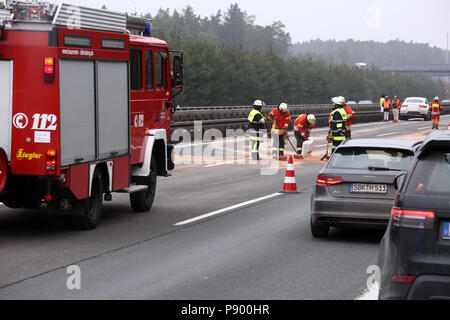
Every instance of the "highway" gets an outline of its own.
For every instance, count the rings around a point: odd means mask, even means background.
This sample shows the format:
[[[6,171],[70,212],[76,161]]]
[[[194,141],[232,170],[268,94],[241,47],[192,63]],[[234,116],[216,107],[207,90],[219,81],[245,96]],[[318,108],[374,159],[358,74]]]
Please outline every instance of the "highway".
[[[113,194],[113,201],[104,203],[102,220],[97,229],[85,232],[71,231],[63,217],[45,215],[45,206],[37,210],[13,210],[0,205],[0,299],[339,299],[356,299],[366,287],[367,268],[376,263],[378,244],[383,234],[381,230],[332,230],[328,239],[313,239],[309,227],[309,204],[317,173],[325,163],[318,161],[325,152],[327,129],[313,129],[314,149],[312,157],[295,163],[297,185],[301,194],[277,194],[282,188],[286,164],[271,175],[261,175],[261,168],[268,167],[267,159],[258,164],[246,163],[239,164],[229,159],[213,159],[205,157],[206,163],[185,155],[197,148],[204,151],[214,146],[218,149],[230,149],[220,139],[212,143],[184,144],[178,147],[177,161],[181,163],[170,178],[158,177],[157,194],[151,213],[133,213],[126,194]],[[431,122],[412,120],[396,123],[370,123],[353,126],[353,138],[390,138],[422,140],[431,132]],[[66,267],[77,264],[81,271],[81,290],[70,290],[65,286],[69,276]],[[450,116],[442,116],[441,130],[446,129]],[[234,155],[241,160],[249,153],[239,149]],[[188,164],[189,157],[199,163]],[[270,150],[265,143],[261,149]]]

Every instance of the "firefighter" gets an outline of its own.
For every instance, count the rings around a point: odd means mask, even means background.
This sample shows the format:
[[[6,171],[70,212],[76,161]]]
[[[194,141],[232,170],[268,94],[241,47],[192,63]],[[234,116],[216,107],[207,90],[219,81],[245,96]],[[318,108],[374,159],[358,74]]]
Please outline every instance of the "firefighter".
[[[398,122],[399,118],[400,102],[400,101],[397,96],[394,96],[394,97],[391,102],[391,105],[393,113],[394,122]]]
[[[280,105],[272,110],[268,116],[269,119],[273,121],[273,125],[271,130],[272,138],[272,154],[273,158],[279,157],[279,160],[285,160],[284,154],[285,138],[286,140],[287,130],[291,120],[291,116],[286,103],[281,103]]]
[[[385,96],[385,98],[383,102],[384,114],[384,120],[385,122],[389,121],[390,104],[391,103],[388,96]]]
[[[253,108],[251,112],[250,112],[248,116],[249,126],[249,131],[251,143],[251,152],[252,160],[260,160],[259,152],[259,148],[261,143],[263,139],[263,133],[261,130],[265,128],[266,119],[262,112],[262,107],[265,105],[263,101],[259,100],[255,100],[253,104]]]
[[[433,102],[431,104],[432,125],[432,129],[439,129],[439,122],[440,116],[442,112],[442,105],[440,101],[439,102],[439,97],[435,97]]]
[[[330,127],[329,134],[327,138],[328,142],[333,144],[332,147],[332,154],[336,149],[342,142],[346,140],[346,123],[348,118],[347,113],[344,108],[345,104],[345,98],[343,97],[332,98],[333,104],[333,110],[330,114]]]
[[[311,131],[314,128],[316,120],[315,116],[312,114],[306,115],[308,114],[303,114],[298,116],[294,123],[294,131],[295,137],[297,141],[297,148],[296,152],[297,154],[293,157],[296,159],[304,159],[302,155],[303,147],[304,142],[309,139]]]
[[[351,130],[352,120],[355,116],[355,112],[345,103],[344,108],[347,114],[346,131],[346,138],[349,139],[351,138]],[[338,97],[344,99],[345,102],[345,98],[343,97]]]

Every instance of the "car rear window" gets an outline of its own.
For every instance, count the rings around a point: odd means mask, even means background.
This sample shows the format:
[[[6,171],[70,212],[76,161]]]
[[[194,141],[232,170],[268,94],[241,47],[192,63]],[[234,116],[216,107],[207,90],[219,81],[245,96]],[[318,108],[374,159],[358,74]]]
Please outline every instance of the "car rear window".
[[[406,98],[405,103],[425,103],[425,100],[423,99],[407,99]]]
[[[412,173],[410,181],[407,188],[407,192],[413,194],[442,195],[450,195],[450,148],[444,149],[436,149],[428,153],[419,160]]]
[[[382,170],[406,170],[411,162],[414,155],[412,151],[408,150],[385,148],[367,148],[359,147],[351,148],[341,148],[337,150],[330,163],[330,168],[359,169],[369,169],[370,167]]]

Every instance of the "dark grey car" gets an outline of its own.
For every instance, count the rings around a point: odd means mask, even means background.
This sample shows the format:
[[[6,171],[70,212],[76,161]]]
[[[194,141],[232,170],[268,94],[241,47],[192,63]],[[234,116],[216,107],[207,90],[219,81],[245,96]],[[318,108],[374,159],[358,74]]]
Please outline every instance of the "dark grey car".
[[[311,231],[314,237],[324,237],[328,235],[330,226],[334,227],[367,226],[385,228],[389,222],[393,201],[397,191],[394,185],[394,178],[406,171],[412,160],[417,149],[420,145],[420,141],[380,139],[352,139],[346,141],[339,146],[324,168],[320,172],[316,181],[316,188],[311,200]]]

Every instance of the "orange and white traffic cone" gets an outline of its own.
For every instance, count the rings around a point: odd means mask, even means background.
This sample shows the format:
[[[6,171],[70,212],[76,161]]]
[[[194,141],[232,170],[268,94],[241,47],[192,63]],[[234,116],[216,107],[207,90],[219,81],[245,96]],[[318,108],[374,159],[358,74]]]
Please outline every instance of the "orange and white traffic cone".
[[[293,163],[293,159],[292,155],[290,155],[288,164],[285,177],[283,189],[280,193],[300,193],[297,189],[296,181],[295,176],[295,172]]]

